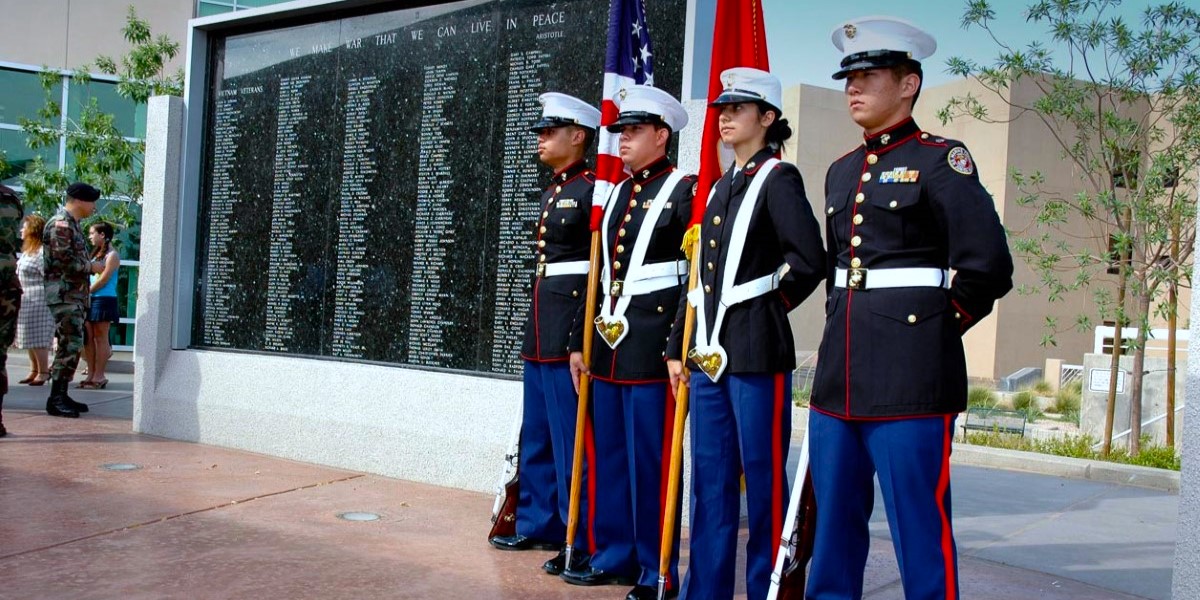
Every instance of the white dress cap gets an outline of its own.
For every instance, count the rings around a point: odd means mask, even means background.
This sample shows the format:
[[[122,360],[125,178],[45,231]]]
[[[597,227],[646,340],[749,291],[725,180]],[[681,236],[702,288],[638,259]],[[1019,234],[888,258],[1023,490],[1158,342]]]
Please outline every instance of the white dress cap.
[[[919,62],[936,52],[937,42],[932,36],[908,21],[888,16],[867,16],[847,21],[833,30],[831,36],[834,46],[843,53],[840,70],[833,75],[833,79],[842,79],[852,71],[893,66],[909,60]]]
[[[660,122],[666,124],[674,133],[682,130],[688,123],[688,115],[681,103],[667,92],[649,85],[636,85],[620,90],[614,100],[620,114],[617,120],[607,127],[612,132],[619,132],[625,125]]]
[[[566,94],[551,92],[539,95],[539,101],[543,107],[541,120],[531,126],[531,131],[537,132],[548,128],[575,125],[595,130],[599,127],[601,116],[600,111],[582,100]]]
[[[714,106],[755,101],[764,102],[782,113],[782,86],[779,78],[766,71],[749,67],[736,67],[724,70],[720,77],[724,90],[709,106]]]

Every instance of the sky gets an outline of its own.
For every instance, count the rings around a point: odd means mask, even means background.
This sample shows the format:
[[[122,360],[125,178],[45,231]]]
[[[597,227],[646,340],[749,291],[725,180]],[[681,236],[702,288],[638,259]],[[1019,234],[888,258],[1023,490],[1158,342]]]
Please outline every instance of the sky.
[[[840,89],[841,85],[830,78],[842,57],[830,41],[831,30],[853,17],[873,15],[890,15],[910,21],[932,34],[938,42],[937,52],[923,62],[927,87],[950,81],[954,77],[946,73],[946,60],[953,56],[968,58],[986,64],[991,63],[999,53],[998,48],[985,31],[977,27],[965,31],[960,25],[968,0],[923,0],[904,2],[893,0],[856,0],[852,6],[835,0],[762,0],[772,70],[787,87],[800,83]],[[990,0],[997,17],[992,26],[1003,40],[1018,43],[1022,48],[1036,39],[1051,40],[1041,24],[1030,24],[1025,21],[1025,10],[1032,0]],[[1129,24],[1139,27],[1145,7],[1167,1],[1127,0],[1104,14],[1121,17]],[[1190,4],[1200,8],[1200,0],[1184,0],[1184,4]]]

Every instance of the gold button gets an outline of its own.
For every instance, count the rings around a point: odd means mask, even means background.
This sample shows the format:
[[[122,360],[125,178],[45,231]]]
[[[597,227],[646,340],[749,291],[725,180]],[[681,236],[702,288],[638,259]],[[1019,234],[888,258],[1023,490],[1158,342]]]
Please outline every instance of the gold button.
[[[637,200],[635,199],[631,199],[629,203],[629,207],[632,208],[637,206]]]
[[[622,263],[621,265],[620,261],[615,261],[613,264],[614,269],[618,270],[622,268]]]
[[[853,257],[850,262],[851,269],[852,268],[858,268],[861,266],[862,262],[860,258],[858,257]]]
[[[546,262],[546,257],[544,254],[540,254],[539,257],[539,262]]]
[[[639,184],[635,184],[633,188],[634,193],[640,193],[643,189],[641,185]]]
[[[827,214],[832,214],[835,212],[835,208],[831,206],[827,208]]]
[[[850,242],[853,247],[858,247],[861,243],[861,237],[856,235],[851,238]]]
[[[856,214],[853,219],[853,223],[856,225],[862,224],[863,220],[863,215],[861,214]]]
[[[544,240],[539,240],[538,245],[539,248],[544,248],[546,244],[546,241]]]
[[[927,133],[922,133],[920,137],[922,138],[920,139],[927,139],[929,138],[929,134]]]
[[[625,249],[623,245],[618,245],[616,248],[616,252],[618,253],[622,253],[626,250]]]
[[[871,154],[867,156],[867,162],[872,165],[876,164],[878,161],[878,156],[874,154]]]
[[[907,320],[910,324],[916,322],[917,320],[917,316],[913,314],[909,314],[911,315],[908,315]]]
[[[710,239],[709,246],[710,244],[710,248],[717,248],[717,241],[714,239]]]
[[[955,311],[954,316],[957,319],[961,319],[961,313]]]
[[[555,192],[556,194],[561,193],[562,189],[562,187],[560,186],[556,186]]]
[[[579,293],[578,290],[573,290],[572,293],[572,297],[578,297]]]
[[[895,209],[893,208],[897,208],[898,204],[899,203],[895,200],[893,200],[889,203],[889,207]]]
[[[632,220],[632,216],[628,214],[624,216],[624,222],[628,223],[629,222]]]
[[[714,216],[712,220],[713,224],[716,225],[720,225],[721,221],[721,220],[720,216]]]
[[[658,306],[657,308],[657,312],[660,313],[664,313],[664,307],[662,306]],[[667,338],[668,340],[669,342],[669,338]]]
[[[544,211],[542,214],[542,217],[543,219],[548,218],[549,214],[549,212],[548,211]]]
[[[624,228],[620,228],[622,229],[619,229],[618,234],[619,237],[623,237],[626,235],[626,231]]]
[[[711,271],[715,269],[714,263],[710,262],[708,262],[707,265],[706,264],[708,270]]]
[[[871,180],[871,172],[867,172],[862,174],[861,181],[863,182],[867,182]]]
[[[539,228],[539,232],[543,234],[546,233],[547,229],[544,225]]]
[[[704,288],[705,292],[707,293],[711,293],[711,288],[709,285],[705,285]]]
[[[856,203],[860,203],[860,204],[865,201],[865,194],[860,192],[856,195],[855,200]]]

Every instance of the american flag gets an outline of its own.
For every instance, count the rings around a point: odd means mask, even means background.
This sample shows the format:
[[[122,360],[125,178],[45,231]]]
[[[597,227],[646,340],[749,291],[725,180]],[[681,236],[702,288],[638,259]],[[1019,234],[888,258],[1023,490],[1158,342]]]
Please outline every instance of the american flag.
[[[619,112],[613,100],[620,90],[636,84],[653,84],[653,50],[645,16],[644,0],[611,0],[603,90],[601,128],[598,137],[596,173],[597,177],[592,205],[591,224],[593,230],[598,230],[604,203],[612,186],[625,179],[625,168],[619,156],[619,134],[609,133],[605,127],[617,119]]]

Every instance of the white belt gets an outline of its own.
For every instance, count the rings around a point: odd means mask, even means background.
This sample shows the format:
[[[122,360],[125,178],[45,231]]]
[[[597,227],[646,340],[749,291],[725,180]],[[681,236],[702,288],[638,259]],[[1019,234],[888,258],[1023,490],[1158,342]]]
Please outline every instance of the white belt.
[[[550,277],[562,275],[584,275],[588,274],[590,265],[589,261],[583,260],[579,261],[574,261],[554,263],[538,263],[536,273],[538,277]]]
[[[862,290],[888,288],[921,287],[933,287],[950,288],[949,271],[944,269],[928,268],[843,269],[838,267],[835,272],[834,285],[837,287]]]
[[[684,260],[641,265],[636,280],[613,280],[608,291],[611,297],[633,296],[646,294],[681,285],[688,272],[689,262]]]

